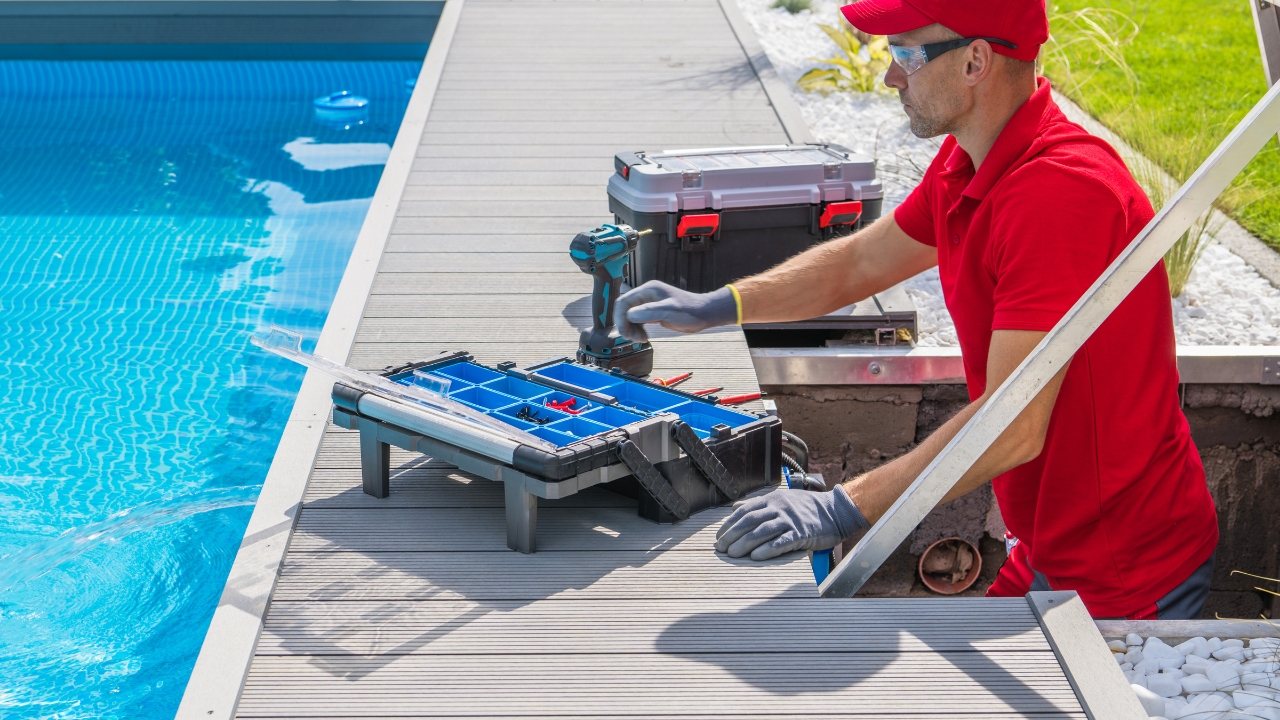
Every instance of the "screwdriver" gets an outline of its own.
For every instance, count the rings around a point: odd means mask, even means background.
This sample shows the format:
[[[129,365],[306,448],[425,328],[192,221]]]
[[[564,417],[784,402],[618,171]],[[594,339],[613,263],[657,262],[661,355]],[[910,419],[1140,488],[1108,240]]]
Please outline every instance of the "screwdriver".
[[[668,379],[655,378],[652,382],[664,387],[671,387],[688,379],[692,376],[693,372],[686,372],[674,376]]]

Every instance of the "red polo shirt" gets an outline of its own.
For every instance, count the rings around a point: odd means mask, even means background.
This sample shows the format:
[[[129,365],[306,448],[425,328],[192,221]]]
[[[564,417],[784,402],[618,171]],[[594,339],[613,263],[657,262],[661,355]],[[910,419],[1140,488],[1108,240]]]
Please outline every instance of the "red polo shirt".
[[[1007,528],[1027,547],[1030,566],[1046,576],[1053,588],[1077,590],[1094,617],[1122,617],[1143,611],[1182,582],[1211,555],[1218,541],[1217,520],[1200,459],[1179,404],[1174,332],[1167,276],[1163,264],[1153,269],[1074,356],[1053,410],[1042,455],[992,481]],[[942,289],[957,329],[970,396],[977,399],[984,391],[989,348],[993,330],[1049,331],[1154,215],[1151,206],[1119,156],[1109,145],[1067,120],[1051,97],[1049,83],[1041,77],[1034,95],[1011,117],[976,174],[969,155],[949,136],[917,188],[895,212],[896,223],[913,239],[937,248]]]

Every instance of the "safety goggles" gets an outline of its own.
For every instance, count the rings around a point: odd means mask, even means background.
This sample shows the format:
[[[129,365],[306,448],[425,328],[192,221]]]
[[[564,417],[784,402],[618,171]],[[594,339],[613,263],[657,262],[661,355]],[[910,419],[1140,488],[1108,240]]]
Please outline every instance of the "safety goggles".
[[[889,45],[889,50],[895,63],[899,65],[909,76],[929,62],[952,50],[966,46],[977,40],[984,40],[990,43],[1001,45],[1016,50],[1017,45],[1000,39],[985,37],[972,37],[915,46],[901,46]]]

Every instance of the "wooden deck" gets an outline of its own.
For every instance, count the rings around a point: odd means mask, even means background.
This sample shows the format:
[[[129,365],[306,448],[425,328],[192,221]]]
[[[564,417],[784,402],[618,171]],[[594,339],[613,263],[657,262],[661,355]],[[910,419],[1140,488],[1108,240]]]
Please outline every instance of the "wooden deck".
[[[1025,600],[819,600],[807,559],[795,556],[768,563],[732,561],[710,550],[715,529],[728,508],[702,513],[679,525],[655,525],[637,517],[633,502],[597,488],[540,507],[538,553],[524,556],[506,549],[502,487],[395,450],[391,497],[380,500],[362,494],[356,433],[330,429],[324,440],[238,707],[242,718],[677,717],[1080,717],[1086,716]],[[368,370],[464,348],[487,364],[510,359],[523,365],[572,353],[588,316],[590,281],[566,257],[571,235],[609,218],[604,187],[617,151],[786,142],[781,124],[716,0],[467,0],[349,364]],[[695,371],[690,387],[724,385],[730,393],[757,389],[751,359],[740,330],[735,328],[689,337],[658,334],[655,374]]]

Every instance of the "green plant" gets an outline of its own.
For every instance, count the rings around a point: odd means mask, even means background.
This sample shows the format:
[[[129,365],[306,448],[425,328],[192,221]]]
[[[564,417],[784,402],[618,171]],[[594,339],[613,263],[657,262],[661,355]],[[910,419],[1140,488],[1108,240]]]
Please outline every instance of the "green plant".
[[[879,81],[880,75],[888,68],[890,61],[887,38],[880,36],[871,36],[854,29],[843,20],[839,28],[822,24],[818,25],[835,43],[843,55],[824,59],[812,58],[813,60],[833,66],[829,68],[813,68],[797,80],[797,85],[807,91],[824,93],[837,92],[869,92],[882,89],[883,85]]]
[[[1119,91],[1126,94],[1135,94],[1139,87],[1139,79],[1127,62],[1124,48],[1136,38],[1141,28],[1140,24],[1123,12],[1110,8],[1087,7],[1063,12],[1057,5],[1051,5],[1048,13],[1050,36],[1038,59],[1038,73],[1046,72],[1055,78],[1060,90],[1074,97],[1082,97],[1082,89],[1102,68],[1110,68],[1119,72],[1124,82],[1108,84],[1106,92]]]
[[[1147,194],[1153,207],[1158,210],[1166,204],[1180,186],[1196,169],[1213,148],[1212,138],[1218,134],[1205,128],[1188,142],[1183,142],[1167,148],[1162,155],[1163,167],[1133,152],[1127,159],[1135,178]],[[1182,294],[1192,271],[1212,237],[1222,228],[1225,219],[1211,207],[1196,219],[1165,255],[1165,264],[1169,279],[1171,297],[1176,297]],[[1137,131],[1128,138],[1139,153],[1163,140],[1153,122],[1136,124]]]
[[[800,12],[811,8],[811,0],[775,0],[771,7],[784,9],[789,13],[794,15]]]

